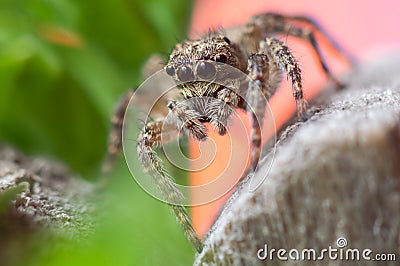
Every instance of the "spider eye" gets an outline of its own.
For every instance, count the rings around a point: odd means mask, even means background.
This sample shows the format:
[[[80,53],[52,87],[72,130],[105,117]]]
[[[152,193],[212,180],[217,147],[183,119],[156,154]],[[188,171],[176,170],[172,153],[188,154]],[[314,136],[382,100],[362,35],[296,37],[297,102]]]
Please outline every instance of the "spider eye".
[[[224,36],[223,39],[227,44],[231,44],[230,38],[229,40],[228,38]]]
[[[169,101],[167,105],[168,108],[172,110],[172,108],[173,110],[176,105],[176,102],[174,101]]]
[[[227,61],[227,56],[224,54],[219,54],[215,57],[215,61],[222,63],[226,63]]]
[[[203,61],[197,65],[196,72],[198,76],[202,79],[207,80],[211,79],[215,76],[216,72],[215,66],[212,63]]]
[[[170,65],[165,68],[167,74],[170,76],[174,75],[175,71],[175,68],[172,66]]]
[[[178,69],[177,73],[178,77],[181,82],[193,81],[195,78],[193,73],[190,67],[182,66]]]

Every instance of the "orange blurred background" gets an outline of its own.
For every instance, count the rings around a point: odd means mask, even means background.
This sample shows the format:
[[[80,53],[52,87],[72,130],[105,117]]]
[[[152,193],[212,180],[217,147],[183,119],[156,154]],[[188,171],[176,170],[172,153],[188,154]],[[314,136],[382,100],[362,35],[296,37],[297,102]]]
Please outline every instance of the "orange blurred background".
[[[335,39],[341,45],[361,62],[367,61],[394,50],[400,51],[400,32],[399,21],[400,1],[392,0],[370,1],[352,0],[324,1],[310,0],[306,1],[290,0],[284,1],[272,0],[268,1],[252,0],[196,0],[194,7],[190,35],[194,36],[206,32],[211,28],[218,28],[244,24],[253,15],[270,11],[291,14],[307,15],[317,20]],[[240,142],[237,150],[244,152],[236,152],[231,156],[229,137],[221,137],[209,130],[210,136],[215,142],[217,153],[212,163],[204,170],[191,173],[191,185],[198,185],[208,183],[222,174],[230,177],[233,185],[243,174],[242,169],[249,159],[249,152],[248,141]],[[306,99],[312,98],[323,88],[327,81],[326,77],[317,64],[309,46],[290,38],[286,40],[301,65]],[[293,115],[295,108],[295,103],[292,97],[289,85],[286,81],[269,102],[278,128]],[[192,208],[193,224],[199,235],[203,236],[209,228],[229,195],[229,193],[223,197],[210,203]],[[322,49],[330,67],[337,76],[347,70],[347,66],[343,60],[338,60],[337,55],[328,50],[322,43]],[[234,118],[230,130],[231,138],[236,138],[235,133],[242,124]],[[191,155],[195,158],[200,157],[199,144],[193,142],[190,147]],[[239,115],[249,129],[247,115],[243,113]],[[234,167],[225,170],[227,157]],[[194,201],[200,195],[193,195]],[[265,144],[267,138],[262,140]],[[208,153],[207,149],[202,151]],[[266,127],[263,132],[266,134]]]

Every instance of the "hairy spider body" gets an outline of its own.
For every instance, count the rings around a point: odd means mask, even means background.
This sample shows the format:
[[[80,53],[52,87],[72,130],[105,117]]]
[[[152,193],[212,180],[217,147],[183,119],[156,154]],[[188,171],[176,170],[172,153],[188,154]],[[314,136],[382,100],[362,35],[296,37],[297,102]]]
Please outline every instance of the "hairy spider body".
[[[321,54],[315,38],[315,33],[320,32],[338,51],[342,51],[333,41],[315,22],[308,18],[300,16],[288,16],[272,13],[268,13],[252,17],[242,29],[237,42],[232,41],[225,36],[216,33],[197,40],[190,40],[176,45],[171,54],[168,62],[164,68],[167,74],[177,82],[177,88],[184,99],[195,99],[195,101],[169,101],[167,107],[176,120],[176,127],[199,140],[207,139],[207,132],[205,123],[210,123],[215,130],[221,135],[226,135],[228,121],[234,109],[242,109],[251,113],[252,117],[252,132],[251,136],[252,146],[252,170],[256,168],[260,156],[261,146],[261,129],[264,122],[256,117],[264,117],[266,104],[260,100],[263,96],[268,100],[281,84],[282,74],[286,74],[292,85],[292,94],[297,106],[297,114],[302,121],[306,119],[306,104],[303,94],[301,70],[295,57],[283,41],[275,37],[276,34],[288,35],[308,41],[317,55],[321,67],[327,75],[338,87],[342,86],[340,82],[334,78]],[[199,253],[202,249],[202,242],[195,234],[185,207],[181,204],[183,197],[157,155],[154,149],[169,140],[161,137],[163,131],[169,131],[163,127],[163,119],[157,119],[146,123],[137,140],[137,150],[139,161],[154,180],[158,188],[168,202],[173,202],[179,204],[171,204],[173,210],[186,235]],[[121,117],[128,104],[126,98],[121,101],[113,121],[112,139],[109,150],[110,155],[115,154],[121,144]],[[247,74],[251,82],[241,82],[238,78],[222,69],[223,64],[233,67]],[[214,83],[215,79],[226,80],[226,84]],[[237,81],[238,85],[234,86],[227,85]],[[126,97],[131,97],[131,93]]]

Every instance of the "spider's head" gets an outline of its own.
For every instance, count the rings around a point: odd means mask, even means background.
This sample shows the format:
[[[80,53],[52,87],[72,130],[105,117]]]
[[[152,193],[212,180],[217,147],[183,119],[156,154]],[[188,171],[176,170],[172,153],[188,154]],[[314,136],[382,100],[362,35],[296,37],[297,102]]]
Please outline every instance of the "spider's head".
[[[244,57],[238,45],[233,43],[225,36],[217,35],[219,36],[210,36],[206,38],[198,40],[184,42],[176,45],[170,56],[169,62],[165,67],[167,74],[182,82],[193,81],[196,77],[205,80],[212,80],[215,76],[217,72],[217,66],[216,62],[230,65],[242,71],[245,71],[247,66],[247,60],[244,60]]]

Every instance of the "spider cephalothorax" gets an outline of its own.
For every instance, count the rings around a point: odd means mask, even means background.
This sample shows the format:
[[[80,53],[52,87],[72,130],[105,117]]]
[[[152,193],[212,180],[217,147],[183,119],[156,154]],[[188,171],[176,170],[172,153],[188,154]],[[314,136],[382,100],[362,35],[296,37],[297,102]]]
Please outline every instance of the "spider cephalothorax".
[[[184,101],[170,100],[166,106],[176,121],[174,126],[199,140],[207,138],[207,131],[205,123],[210,123],[220,135],[226,134],[229,119],[234,109],[239,108],[251,113],[252,119],[252,169],[255,170],[260,157],[261,145],[261,129],[266,108],[266,102],[259,100],[263,98],[269,99],[281,84],[282,74],[285,73],[292,85],[292,94],[297,106],[298,117],[302,120],[306,120],[306,103],[303,96],[303,87],[301,70],[295,57],[285,43],[275,36],[282,34],[305,40],[312,46],[322,68],[330,79],[340,88],[342,84],[332,75],[320,52],[315,36],[316,32],[320,33],[340,52],[339,48],[327,34],[312,20],[303,16],[287,16],[271,13],[255,16],[244,26],[236,38],[235,42],[226,36],[215,33],[196,40],[189,40],[176,45],[171,54],[168,62],[164,68],[167,74],[176,81],[178,90],[183,97]],[[170,202],[178,220],[184,229],[186,235],[199,253],[202,248],[202,242],[195,234],[184,206],[180,203],[183,196],[174,184],[154,149],[163,144],[162,131],[167,129],[163,128],[163,119],[150,120],[145,125],[137,140],[137,150],[139,161],[150,175],[167,201]],[[121,101],[113,121],[114,127],[111,136],[110,154],[116,153],[121,142],[121,120],[128,103],[127,99],[133,95],[131,91],[125,99]],[[230,72],[223,69],[227,65],[247,75],[249,81],[245,82]],[[236,86],[230,86],[231,82],[240,84]]]
[[[236,68],[244,72],[247,66],[247,61],[244,55],[238,45],[233,43],[226,37],[218,35],[214,36],[210,35],[206,38],[192,41],[187,41],[176,45],[172,52],[168,63],[165,68],[166,72],[178,82],[182,82],[179,86],[180,91],[185,98],[207,96],[216,97],[215,93],[219,88],[218,84],[209,83],[219,75],[224,73],[218,69],[221,64],[226,64]],[[203,79],[205,82],[198,81]],[[220,79],[223,77],[218,77]]]
[[[197,40],[184,42],[176,45],[172,52],[168,63],[166,67],[167,73],[170,74],[174,72],[177,74],[177,78],[181,81],[187,81],[181,79],[180,73],[183,67],[189,67],[193,69],[193,65],[199,61],[213,61],[228,64],[240,70],[244,71],[246,70],[247,62],[245,62],[245,56],[240,48],[237,44],[231,42],[227,37],[220,35],[214,36],[210,34],[205,38]],[[198,68],[200,65],[194,65]]]

